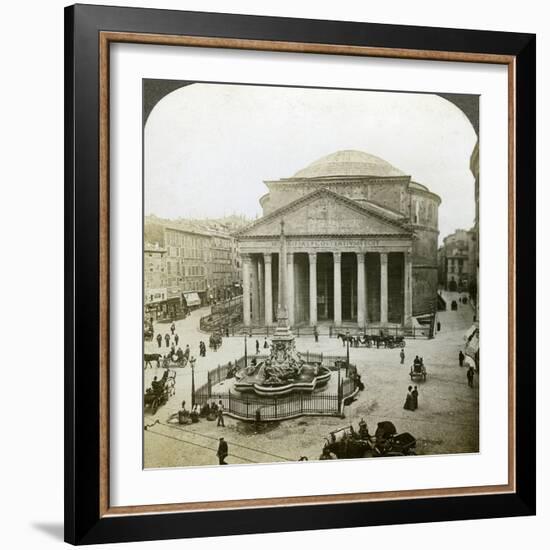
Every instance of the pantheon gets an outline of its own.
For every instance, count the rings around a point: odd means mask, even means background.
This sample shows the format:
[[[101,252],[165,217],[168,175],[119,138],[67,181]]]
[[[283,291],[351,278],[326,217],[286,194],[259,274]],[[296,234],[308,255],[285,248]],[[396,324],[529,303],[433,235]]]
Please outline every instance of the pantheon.
[[[278,290],[279,262],[285,262],[287,271],[286,305],[291,326],[313,326],[327,324],[337,327],[411,327],[415,317],[434,312],[437,293],[437,260],[438,210],[441,198],[383,159],[362,151],[342,150],[317,160],[291,177],[264,182],[269,191],[260,200],[264,215],[237,234],[242,258],[243,280],[243,321],[245,326],[274,325],[279,301]],[[284,229],[287,258],[279,258],[281,225]]]

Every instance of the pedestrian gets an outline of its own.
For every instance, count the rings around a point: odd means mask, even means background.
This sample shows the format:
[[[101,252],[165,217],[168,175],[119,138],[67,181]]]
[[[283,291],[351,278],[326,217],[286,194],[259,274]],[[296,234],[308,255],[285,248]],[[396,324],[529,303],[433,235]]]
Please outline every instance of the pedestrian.
[[[190,365],[190,366],[193,370],[194,369],[196,361],[196,358],[193,356],[192,355],[189,361]]]
[[[219,465],[226,465],[225,459],[228,455],[228,447],[227,443],[222,436],[219,439],[219,444],[217,452],[217,456],[219,460]]]
[[[179,336],[176,332],[174,335],[175,344],[177,347],[179,340]]]
[[[405,358],[405,353],[403,347],[400,352],[400,363],[403,364],[404,364]]]
[[[468,386],[472,388],[474,387],[474,369],[473,367],[469,367],[467,372],[467,376]]]
[[[465,356],[461,349],[458,355],[459,362],[459,366],[462,367],[464,362]]]
[[[415,384],[413,391],[411,392],[412,398],[412,402],[413,410],[416,410],[418,407],[418,396],[419,394],[417,386]]]
[[[259,340],[256,339],[255,346],[256,344],[256,354],[259,354],[260,352],[260,347]]]
[[[319,339],[319,334],[317,326],[315,324],[314,329],[314,334],[315,342],[318,343]]]
[[[267,336],[265,337],[264,338],[263,348],[265,349],[269,348],[269,344],[267,338]]]
[[[225,427],[223,414],[224,410],[223,405],[221,400],[220,400],[218,405],[217,412],[217,427],[221,426]]]
[[[437,331],[440,332],[441,330],[441,324],[438,320],[437,325]]]
[[[408,388],[408,392],[407,394],[405,403],[403,408],[407,410],[414,410],[413,406],[412,387],[413,386],[409,386]]]
[[[229,330],[229,326],[227,325],[226,324],[225,331],[225,336],[228,337],[230,336]]]
[[[170,346],[170,335],[167,333],[166,333],[164,338],[165,338],[166,347],[169,348]]]
[[[187,344],[184,352],[184,356],[186,360],[189,360],[190,354],[190,349],[189,344]]]
[[[175,328],[175,324],[173,321],[170,328],[172,335],[174,335],[175,330],[176,326]]]
[[[158,347],[161,348],[162,344],[162,335],[159,333],[158,332],[156,339],[157,339]]]

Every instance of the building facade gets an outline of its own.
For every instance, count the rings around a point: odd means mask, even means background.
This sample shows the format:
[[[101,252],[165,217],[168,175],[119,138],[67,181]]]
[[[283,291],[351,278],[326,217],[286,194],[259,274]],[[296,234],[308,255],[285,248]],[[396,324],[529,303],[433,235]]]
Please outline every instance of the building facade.
[[[336,326],[411,326],[413,316],[435,312],[437,291],[437,250],[439,197],[384,160],[361,151],[339,151],[320,159],[289,178],[264,182],[270,191],[260,199],[264,215],[238,234],[242,263],[243,289],[243,319],[245,326],[274,324],[279,299],[285,300],[291,325],[315,325],[326,322]],[[287,271],[287,297],[278,297],[278,266],[281,261],[285,262]],[[287,258],[279,258],[279,243],[282,225],[287,246]]]
[[[208,298],[210,303],[216,302],[229,299],[240,293],[240,267],[237,252],[236,241],[232,236],[218,232],[211,232],[210,237],[208,279],[209,294]]]
[[[165,265],[166,250],[157,244],[145,243],[143,260],[144,266],[144,304],[145,320],[152,320],[162,319],[167,310],[167,295]]]
[[[476,286],[477,274],[476,264],[477,260],[477,250],[476,229],[467,230],[459,229],[453,233],[444,238],[444,243],[441,252],[441,263],[443,270],[443,279],[442,283],[445,289],[451,291],[470,292],[472,285]]]
[[[240,257],[238,253],[238,244],[233,236],[219,230],[212,230],[205,228],[192,229],[175,225],[166,225],[164,229],[166,286],[167,299],[174,304],[181,302],[177,314],[181,314],[187,308],[210,304],[242,294]]]
[[[164,239],[167,252],[166,257],[166,274],[168,299],[172,301],[179,301],[181,311],[206,303],[208,286],[208,270],[210,235],[174,226],[165,226],[164,231]]]

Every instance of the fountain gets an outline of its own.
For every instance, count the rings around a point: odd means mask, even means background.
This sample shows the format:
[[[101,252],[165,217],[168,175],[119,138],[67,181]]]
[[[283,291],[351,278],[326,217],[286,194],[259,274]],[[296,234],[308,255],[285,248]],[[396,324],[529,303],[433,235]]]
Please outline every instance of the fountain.
[[[281,219],[279,275],[279,284],[277,320],[277,326],[273,336],[270,357],[253,365],[245,367],[239,374],[235,389],[241,392],[252,392],[261,396],[276,396],[285,395],[295,392],[310,392],[327,384],[331,375],[330,369],[317,363],[308,363],[304,361],[295,346],[295,337],[290,328],[286,303],[287,290],[286,279],[287,275],[286,264],[286,238],[284,232],[284,221]]]

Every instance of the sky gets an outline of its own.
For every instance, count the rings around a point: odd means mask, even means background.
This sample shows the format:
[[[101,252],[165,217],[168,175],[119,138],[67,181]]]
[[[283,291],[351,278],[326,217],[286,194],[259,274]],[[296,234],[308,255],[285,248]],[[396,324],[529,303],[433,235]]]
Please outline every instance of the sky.
[[[144,177],[145,213],[168,218],[211,218],[240,213],[252,218],[261,216],[260,197],[268,191],[263,181],[289,177],[323,156],[343,149],[356,149],[381,157],[441,197],[439,212],[440,240],[458,228],[470,229],[474,220],[474,179],[469,168],[469,160],[477,138],[468,118],[455,106],[437,95],[408,93],[294,88],[197,83],[172,92],[159,101],[149,115],[144,130]]]

